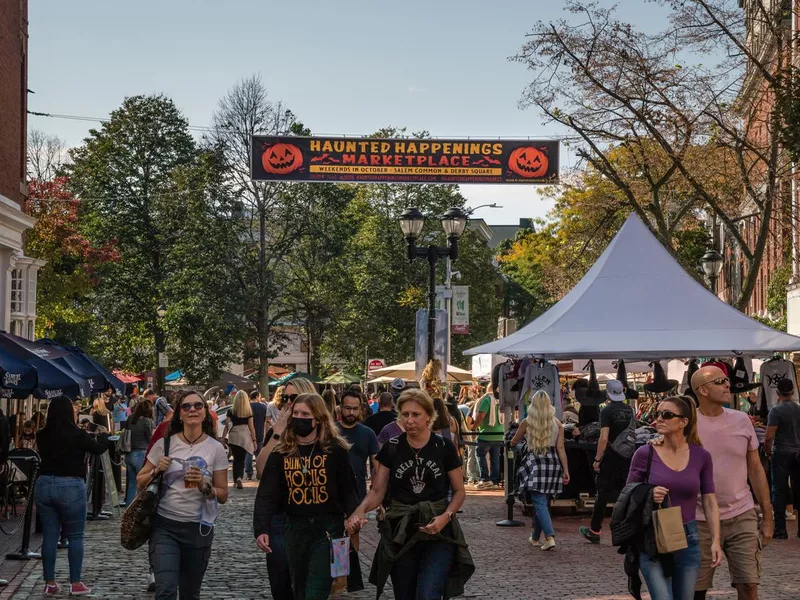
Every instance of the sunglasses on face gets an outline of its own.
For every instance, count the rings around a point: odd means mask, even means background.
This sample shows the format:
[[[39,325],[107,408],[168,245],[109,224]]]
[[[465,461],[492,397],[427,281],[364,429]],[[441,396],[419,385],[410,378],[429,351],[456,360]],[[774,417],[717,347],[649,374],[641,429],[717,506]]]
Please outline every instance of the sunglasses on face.
[[[300,394],[282,394],[281,398],[282,402],[286,403],[289,402],[294,402],[299,395]]]
[[[726,377],[723,377],[705,382],[703,385],[712,384],[720,386],[729,383],[729,379]]]
[[[670,420],[674,418],[686,418],[684,415],[667,410],[661,411],[655,411],[654,416],[656,420],[661,419],[665,421]]]
[[[192,409],[199,411],[203,409],[205,403],[197,401],[199,402],[190,403],[188,402],[181,404],[181,408],[185,413]]]

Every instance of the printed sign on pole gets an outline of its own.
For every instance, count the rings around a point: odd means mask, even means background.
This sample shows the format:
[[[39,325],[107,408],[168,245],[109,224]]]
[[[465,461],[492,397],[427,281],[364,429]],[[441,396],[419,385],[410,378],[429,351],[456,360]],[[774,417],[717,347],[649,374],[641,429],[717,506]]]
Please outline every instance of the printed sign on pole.
[[[452,334],[469,334],[469,286],[453,286],[452,291],[453,295],[452,306],[453,315],[452,316]]]
[[[368,371],[371,372],[385,367],[386,364],[384,359],[370,359],[368,362]]]

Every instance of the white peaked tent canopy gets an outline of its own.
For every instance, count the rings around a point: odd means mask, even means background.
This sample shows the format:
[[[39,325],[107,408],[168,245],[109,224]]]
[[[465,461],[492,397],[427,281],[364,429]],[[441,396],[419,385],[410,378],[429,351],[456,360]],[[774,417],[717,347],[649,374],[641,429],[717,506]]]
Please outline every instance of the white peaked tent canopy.
[[[631,214],[613,240],[580,282],[561,300],[548,311],[512,335],[469,350],[465,354],[485,353],[546,358],[600,358],[651,359],[703,356],[730,356],[735,352],[750,356],[762,356],[778,351],[800,351],[800,338],[768,327],[750,318],[719,299],[685,272],[636,215]]]

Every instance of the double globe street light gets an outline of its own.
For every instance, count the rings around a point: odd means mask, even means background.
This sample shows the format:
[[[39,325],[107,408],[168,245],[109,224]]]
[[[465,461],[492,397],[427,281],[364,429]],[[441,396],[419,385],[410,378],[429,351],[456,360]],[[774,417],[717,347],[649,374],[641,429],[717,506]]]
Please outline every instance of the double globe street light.
[[[407,249],[409,261],[419,258],[427,258],[429,267],[427,360],[431,361],[434,357],[436,319],[435,315],[436,295],[436,266],[439,258],[449,258],[454,261],[458,258],[458,242],[465,229],[468,218],[465,212],[456,206],[447,210],[440,218],[443,229],[447,237],[448,243],[447,247],[442,247],[431,245],[419,249],[416,243],[423,230],[425,218],[417,207],[409,207],[399,216],[400,226],[407,243]]]

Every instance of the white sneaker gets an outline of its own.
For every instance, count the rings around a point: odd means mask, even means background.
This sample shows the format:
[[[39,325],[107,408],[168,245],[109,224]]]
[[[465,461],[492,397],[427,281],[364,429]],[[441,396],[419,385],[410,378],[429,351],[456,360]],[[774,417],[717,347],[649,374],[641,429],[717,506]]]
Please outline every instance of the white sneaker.
[[[541,550],[543,551],[547,551],[551,550],[555,548],[556,544],[554,537],[547,537],[545,541],[541,546]]]
[[[541,544],[539,539],[534,540],[533,535],[534,534],[531,534],[528,539],[528,542],[533,546],[540,546]]]
[[[789,521],[794,521],[796,520],[796,516],[794,512],[791,512],[791,513],[787,511],[786,514],[786,520]]]
[[[481,481],[475,485],[475,489],[481,490],[490,488],[493,484],[489,481]]]

